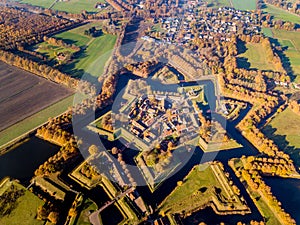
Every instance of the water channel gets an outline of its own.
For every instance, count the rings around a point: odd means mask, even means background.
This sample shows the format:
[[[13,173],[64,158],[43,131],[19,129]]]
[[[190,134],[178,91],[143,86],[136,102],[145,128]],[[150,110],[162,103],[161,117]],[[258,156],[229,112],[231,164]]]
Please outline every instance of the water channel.
[[[188,173],[193,166],[202,162],[211,161],[212,159],[220,161],[224,164],[225,170],[229,172],[235,184],[240,188],[241,192],[251,209],[252,213],[245,216],[234,215],[228,216],[217,216],[210,208],[193,214],[194,219],[197,218],[209,224],[213,224],[221,221],[234,224],[238,221],[248,222],[253,219],[260,220],[261,216],[253,202],[247,194],[245,189],[228,165],[228,160],[235,157],[239,158],[243,155],[254,155],[258,154],[257,150],[235,129],[236,124],[241,120],[248,111],[250,107],[248,106],[235,121],[227,121],[226,125],[226,129],[230,136],[239,142],[243,147],[226,151],[221,151],[217,153],[205,153],[198,147],[191,158],[182,169],[167,180],[152,194],[147,187],[138,187],[138,191],[142,196],[146,202],[154,208],[176,187],[178,180],[182,180]],[[32,136],[30,139],[4,155],[0,156],[0,178],[7,176],[18,179],[26,185],[37,167],[58,151],[59,147]],[[300,180],[285,180],[286,186],[280,179],[274,178],[266,178],[266,183],[270,185],[274,194],[282,203],[287,212],[290,212],[293,218],[300,222],[300,216],[298,206],[300,203]],[[65,181],[87,194],[91,198],[99,205],[103,204],[107,199],[103,190],[96,190],[89,192],[81,188],[65,176]],[[118,83],[118,92],[121,91],[131,76],[123,76]],[[200,84],[205,84],[208,92],[214,88],[212,81],[201,81]],[[127,149],[124,153],[124,157],[129,156],[136,154],[135,150]],[[215,120],[223,120],[220,115],[214,114]],[[105,211],[104,220],[108,221],[106,217],[112,215]],[[189,224],[191,220],[187,218],[185,224]],[[99,193],[103,194],[103,198],[99,197]]]

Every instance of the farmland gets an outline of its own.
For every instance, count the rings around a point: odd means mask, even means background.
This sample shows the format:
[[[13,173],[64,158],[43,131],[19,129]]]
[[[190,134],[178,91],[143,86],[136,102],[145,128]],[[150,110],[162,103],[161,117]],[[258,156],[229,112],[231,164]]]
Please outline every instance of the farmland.
[[[274,140],[274,141],[280,148],[284,150],[291,155],[292,159],[294,159],[298,166],[300,165],[300,157],[299,153],[300,145],[300,135],[299,131],[300,123],[300,116],[296,114],[288,108],[274,118],[269,125],[264,128],[263,131],[267,136]]]
[[[64,112],[68,109],[68,107],[72,106],[73,100],[73,95],[72,95],[38,112],[11,126],[0,132],[1,139],[0,140],[0,146],[29,131],[46,122],[50,117],[54,117]]]
[[[273,64],[268,62],[267,60],[265,51],[261,43],[247,43],[246,45],[247,51],[239,55],[239,57],[244,58],[246,58],[250,64],[250,68],[254,68],[262,70],[271,70],[274,68]]]
[[[65,42],[70,44],[74,44],[84,50],[79,54],[75,58],[71,63],[66,66],[62,67],[63,72],[69,73],[73,76],[81,77],[85,73],[94,77],[97,77],[102,74],[106,61],[110,58],[112,50],[116,40],[116,36],[109,34],[103,34],[95,38],[90,36],[84,35],[84,31],[90,27],[94,26],[98,29],[102,28],[100,23],[91,23],[59,34],[54,37],[61,39]]]
[[[274,19],[279,20],[287,21],[300,24],[300,16],[298,16],[287,11],[283,9],[282,9],[269,4],[265,6],[267,7],[263,9],[263,12],[269,13]]]
[[[0,101],[0,130],[3,130],[8,127],[43,109],[52,104],[68,96],[72,93],[69,89],[62,87],[60,85],[50,82],[43,78],[41,78],[29,73],[1,62],[0,65],[1,69],[0,74],[0,90],[1,94]]]

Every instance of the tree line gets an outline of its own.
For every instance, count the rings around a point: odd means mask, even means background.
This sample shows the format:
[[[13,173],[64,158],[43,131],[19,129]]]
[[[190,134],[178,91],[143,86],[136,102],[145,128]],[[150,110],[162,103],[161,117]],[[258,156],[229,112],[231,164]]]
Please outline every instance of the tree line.
[[[15,66],[52,81],[66,86],[73,89],[77,89],[78,88],[78,91],[82,92],[82,93],[94,95],[96,91],[95,88],[90,82],[86,81],[80,80],[73,78],[66,74],[61,72],[58,70],[47,65],[36,62],[27,58],[25,58],[11,52],[0,50],[0,60],[10,65]],[[79,87],[80,84],[80,88],[77,87]]]
[[[46,15],[33,13],[23,10],[19,10],[16,8],[11,8],[2,6],[0,9],[0,21],[1,25],[0,30],[0,49],[15,49],[19,46],[26,46],[30,45],[35,44],[42,40],[45,35],[50,35],[58,31],[74,25],[77,22],[69,20]]]
[[[283,209],[281,204],[278,200],[273,194],[270,187],[264,182],[260,173],[262,171],[271,171],[272,173],[276,173],[280,176],[290,172],[296,171],[291,162],[287,162],[283,159],[274,158],[256,157],[252,156],[248,157],[243,156],[241,159],[242,163],[242,166],[238,166],[234,169],[237,175],[244,184],[244,186],[246,182],[247,187],[253,192],[258,193],[268,205],[272,211],[279,219],[282,224],[290,225],[291,224],[296,224],[295,220]],[[257,198],[252,200],[257,201]],[[235,166],[231,164],[232,167],[236,167]],[[281,167],[283,169],[277,169]]]

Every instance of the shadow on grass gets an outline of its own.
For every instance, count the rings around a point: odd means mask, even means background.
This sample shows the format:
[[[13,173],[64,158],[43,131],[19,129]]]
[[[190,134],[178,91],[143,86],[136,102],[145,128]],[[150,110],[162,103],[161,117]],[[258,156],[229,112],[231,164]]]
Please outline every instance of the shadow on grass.
[[[238,68],[249,69],[251,65],[246,57],[237,57],[237,62]],[[245,42],[239,39],[238,38],[237,45],[237,54],[239,55],[245,53],[248,49]]]
[[[237,57],[237,62],[238,68],[241,68],[249,70],[251,65],[246,57]]]
[[[300,167],[300,148],[296,148],[295,146],[290,146],[289,143],[286,138],[288,136],[284,135],[275,134],[277,130],[277,129],[272,127],[271,125],[267,125],[263,130],[264,134],[269,138],[273,140],[275,144],[279,147],[279,149],[284,151],[285,152],[290,155],[291,158],[294,162],[297,167]]]
[[[292,81],[296,78],[296,77],[293,72],[291,65],[290,60],[285,54],[284,52],[287,50],[288,50],[288,46],[281,46],[281,45],[278,40],[279,39],[273,38],[269,38],[271,43],[277,47],[281,47],[283,49],[281,50],[275,50],[275,51],[278,55],[280,58],[282,62],[282,64],[284,68],[287,72],[287,73],[290,77]]]
[[[64,73],[69,74],[71,77],[79,79],[83,79],[91,82],[92,83],[97,82],[97,77],[94,76],[89,73],[88,73],[83,69],[78,69],[76,68],[76,64],[80,62],[80,60],[81,60],[88,56],[86,53],[86,47],[82,48],[81,49],[81,50],[73,55],[71,60],[69,63],[58,65],[57,68],[58,69]],[[65,38],[64,41],[66,40]],[[99,76],[101,75],[100,73]]]

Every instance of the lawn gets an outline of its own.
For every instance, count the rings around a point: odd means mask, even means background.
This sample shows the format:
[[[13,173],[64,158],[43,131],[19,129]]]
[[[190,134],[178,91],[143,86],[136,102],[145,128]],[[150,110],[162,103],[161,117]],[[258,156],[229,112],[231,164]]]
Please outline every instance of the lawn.
[[[55,36],[57,38],[62,40],[67,43],[74,44],[83,49],[83,51],[75,59],[72,63],[66,65],[61,68],[64,72],[71,74],[76,77],[80,77],[84,74],[90,75],[94,77],[99,77],[103,72],[104,67],[107,61],[111,55],[111,51],[115,45],[116,39],[116,35],[107,34],[103,34],[100,36],[95,38],[90,36],[84,35],[84,31],[93,26],[94,26],[98,29],[102,28],[100,23],[92,23],[61,33]]]
[[[295,31],[291,31],[277,30],[273,29],[274,38],[278,39],[279,42],[281,46],[287,48],[284,52],[285,54],[289,59],[293,73],[297,77],[295,81],[300,83],[300,32]]]
[[[217,170],[216,173],[218,173],[218,179],[216,176],[212,168],[220,168],[217,166],[208,166],[207,164],[203,164],[194,167],[190,172],[184,179],[181,184],[178,184],[171,194],[163,201],[159,207],[160,213],[162,214],[169,213],[167,214],[183,213],[187,214],[196,210],[202,207],[210,201],[214,201],[215,204],[218,210],[231,211],[232,209],[230,205],[234,204],[237,209],[244,210],[246,209],[245,205],[241,205],[241,204],[236,195],[232,194],[231,190],[228,189],[228,184],[226,179],[224,173]]]
[[[73,103],[73,98],[74,96],[72,95],[42,110],[37,113],[32,115],[21,121],[15,124],[0,132],[0,146],[27,132],[44,123],[48,120],[49,117],[54,117],[66,111]]]
[[[300,116],[294,113],[291,109],[288,108],[279,114],[272,120],[270,124],[263,129],[263,132],[269,137],[274,140],[275,143],[282,149],[286,151],[297,164],[300,167],[300,156],[299,152],[300,148],[300,135],[299,131],[300,123]]]
[[[246,58],[250,64],[250,68],[255,68],[261,70],[273,70],[274,68],[273,64],[268,62],[266,57],[266,53],[261,43],[247,43],[246,46],[247,49],[246,52],[239,55],[240,58]]]
[[[241,10],[255,10],[256,8],[256,0],[231,0],[231,1],[233,4],[234,8]]]
[[[106,1],[102,0],[71,0],[69,1],[60,1],[56,2],[54,6],[51,8],[54,10],[63,11],[71,13],[80,13],[84,10],[85,10],[90,13],[96,12],[100,11],[94,7],[98,3],[102,3]]]
[[[231,0],[208,0],[207,3],[208,1],[208,6],[211,7],[217,8],[222,7],[227,7],[225,6],[229,7],[231,6],[230,1]]]
[[[300,16],[298,16],[287,11],[283,9],[268,4],[262,11],[270,14],[274,19],[279,20],[287,21],[295,23],[300,24]]]
[[[0,204],[1,209],[11,210],[11,212],[4,216],[1,210],[0,224],[6,225],[40,225],[44,224],[44,221],[40,221],[36,219],[37,208],[42,205],[44,205],[44,202],[17,182],[7,179],[6,181],[1,184],[0,189],[0,193],[1,197]],[[17,198],[12,195],[19,196]],[[14,190],[11,189],[14,188]]]

